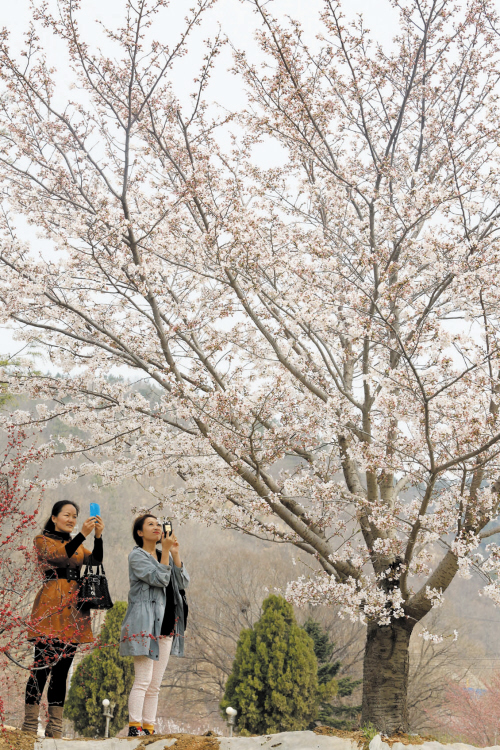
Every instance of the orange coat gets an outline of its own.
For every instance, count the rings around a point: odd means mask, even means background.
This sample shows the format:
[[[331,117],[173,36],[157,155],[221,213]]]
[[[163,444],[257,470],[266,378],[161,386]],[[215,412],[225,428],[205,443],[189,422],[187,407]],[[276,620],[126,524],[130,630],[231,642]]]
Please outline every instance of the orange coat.
[[[89,611],[83,612],[76,608],[78,582],[73,580],[55,579],[46,581],[35,598],[28,630],[28,640],[36,640],[49,638],[71,643],[88,643],[94,641]],[[41,534],[36,536],[34,541],[40,567],[43,572],[60,567],[80,568],[91,559],[91,551],[80,545],[72,557],[68,558],[65,547],[66,541]]]

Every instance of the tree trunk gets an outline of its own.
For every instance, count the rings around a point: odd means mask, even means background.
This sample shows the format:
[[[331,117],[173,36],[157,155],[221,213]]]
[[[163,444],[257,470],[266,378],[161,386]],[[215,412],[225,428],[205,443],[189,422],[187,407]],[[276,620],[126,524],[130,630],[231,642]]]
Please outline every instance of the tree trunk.
[[[405,618],[393,620],[390,626],[380,626],[372,623],[368,624],[363,674],[362,725],[371,723],[380,731],[389,735],[398,731],[408,732],[408,714],[407,697],[409,666],[409,642],[413,627]]]

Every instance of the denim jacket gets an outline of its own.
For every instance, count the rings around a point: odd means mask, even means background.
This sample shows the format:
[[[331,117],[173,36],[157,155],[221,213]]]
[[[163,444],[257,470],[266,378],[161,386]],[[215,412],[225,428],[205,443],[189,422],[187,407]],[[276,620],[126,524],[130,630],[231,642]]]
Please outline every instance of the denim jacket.
[[[120,655],[125,656],[144,656],[157,660],[159,656],[159,641],[166,603],[166,589],[171,578],[175,601],[175,626],[171,654],[177,656],[184,656],[184,615],[182,598],[179,589],[187,589],[190,579],[185,567],[177,568],[170,555],[169,566],[159,562],[150,554],[140,547],[135,547],[129,555],[129,569],[130,589],[128,597],[128,608],[121,628],[120,643]]]

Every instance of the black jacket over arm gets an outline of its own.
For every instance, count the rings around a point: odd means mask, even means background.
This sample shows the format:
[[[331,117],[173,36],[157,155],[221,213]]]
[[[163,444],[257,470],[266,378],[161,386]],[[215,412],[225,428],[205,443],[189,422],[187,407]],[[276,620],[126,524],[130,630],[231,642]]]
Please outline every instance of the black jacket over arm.
[[[88,559],[87,564],[92,565],[96,565],[102,563],[103,559],[103,542],[102,538],[94,538],[94,547],[90,558]],[[71,557],[81,545],[85,542],[86,538],[83,534],[79,533],[71,540],[66,545],[66,552],[68,557]]]

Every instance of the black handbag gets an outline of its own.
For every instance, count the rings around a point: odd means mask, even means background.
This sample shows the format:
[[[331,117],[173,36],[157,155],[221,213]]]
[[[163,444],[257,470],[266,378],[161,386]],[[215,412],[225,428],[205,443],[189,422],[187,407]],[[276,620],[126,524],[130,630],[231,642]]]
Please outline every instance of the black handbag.
[[[110,596],[108,584],[104,569],[102,565],[97,565],[97,570],[94,574],[92,565],[87,564],[84,574],[80,581],[80,585],[78,593],[77,604],[78,609],[84,611],[93,609],[98,610],[109,610],[114,606]]]

